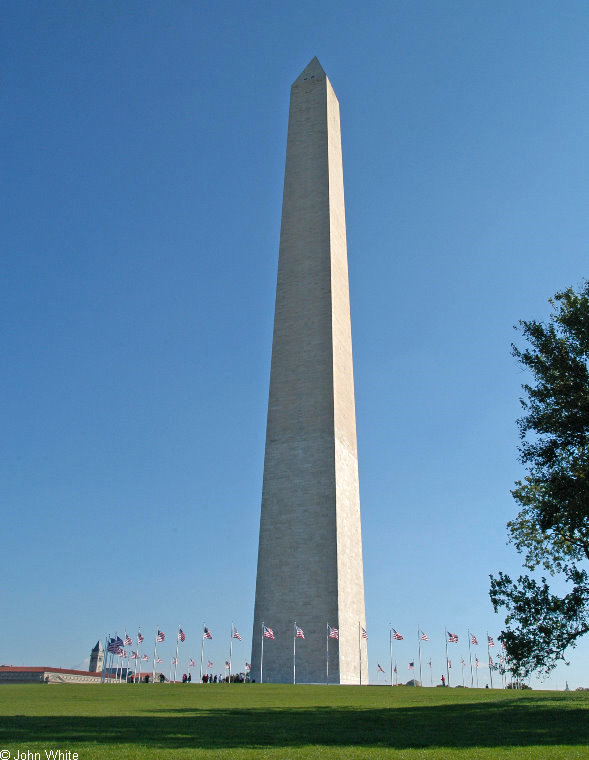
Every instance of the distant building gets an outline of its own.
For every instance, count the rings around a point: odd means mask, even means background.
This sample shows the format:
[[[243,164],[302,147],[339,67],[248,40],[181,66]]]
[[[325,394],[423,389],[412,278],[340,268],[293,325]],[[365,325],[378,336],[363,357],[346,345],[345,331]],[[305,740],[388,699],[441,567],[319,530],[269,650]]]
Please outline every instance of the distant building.
[[[91,651],[90,658],[89,671],[96,673],[101,673],[103,669],[104,665],[104,649],[100,641],[98,641],[94,648]]]
[[[0,684],[17,683],[46,683],[50,684],[65,683],[101,683],[101,676],[94,672],[51,667],[19,666],[0,665]]]

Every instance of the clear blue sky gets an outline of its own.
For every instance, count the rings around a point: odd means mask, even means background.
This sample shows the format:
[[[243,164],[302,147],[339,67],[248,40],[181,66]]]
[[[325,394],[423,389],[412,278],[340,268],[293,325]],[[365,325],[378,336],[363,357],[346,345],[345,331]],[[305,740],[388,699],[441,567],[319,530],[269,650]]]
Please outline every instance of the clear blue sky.
[[[380,662],[388,672],[388,623],[406,636],[394,646],[401,680],[417,653],[416,624],[427,632],[436,681],[444,668],[443,626],[461,635],[452,660],[466,655],[466,629],[497,635],[502,625],[488,601],[489,572],[517,573],[521,562],[506,542],[505,524],[516,511],[509,490],[523,471],[517,460],[518,397],[524,377],[509,352],[518,318],[545,318],[551,294],[588,276],[589,222],[587,203],[589,8],[586,2],[223,2],[3,2],[1,6],[1,235],[0,496],[3,568],[0,663],[73,666],[81,664],[98,637],[141,626],[151,646],[156,623],[169,635],[161,656],[170,658],[177,624],[187,632],[183,658],[200,655],[200,627],[205,620],[216,637],[205,648],[218,673],[227,654],[232,618],[244,638],[234,649],[238,665],[250,656],[267,397],[290,84],[316,54],[337,92],[341,107],[371,681]],[[543,686],[588,685],[589,644],[586,640]]]

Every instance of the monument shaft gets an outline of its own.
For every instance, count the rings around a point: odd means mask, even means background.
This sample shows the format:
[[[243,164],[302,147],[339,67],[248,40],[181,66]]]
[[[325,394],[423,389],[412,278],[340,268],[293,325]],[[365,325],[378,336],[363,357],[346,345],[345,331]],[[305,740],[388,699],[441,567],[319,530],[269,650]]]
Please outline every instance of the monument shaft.
[[[364,593],[350,314],[339,105],[330,83],[316,58],[312,60],[291,88],[269,398],[252,648],[252,677],[260,680],[262,623],[272,628],[276,639],[263,642],[263,681],[293,682],[293,621],[304,630],[305,638],[296,642],[296,682],[326,682],[327,624],[339,630],[339,640],[329,639],[329,683],[353,683],[368,682],[366,640],[360,637],[360,627],[365,627]]]

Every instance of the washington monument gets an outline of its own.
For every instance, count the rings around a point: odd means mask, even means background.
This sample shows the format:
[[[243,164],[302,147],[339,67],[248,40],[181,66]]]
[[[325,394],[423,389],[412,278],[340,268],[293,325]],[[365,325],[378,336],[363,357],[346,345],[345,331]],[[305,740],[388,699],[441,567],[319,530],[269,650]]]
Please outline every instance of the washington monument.
[[[363,571],[352,350],[339,102],[318,60],[314,58],[291,86],[268,411],[250,676],[258,681],[349,684],[368,683]],[[273,631],[274,639],[262,637],[262,624]],[[328,625],[339,632],[339,638],[328,638]],[[295,622],[305,636],[295,638]]]

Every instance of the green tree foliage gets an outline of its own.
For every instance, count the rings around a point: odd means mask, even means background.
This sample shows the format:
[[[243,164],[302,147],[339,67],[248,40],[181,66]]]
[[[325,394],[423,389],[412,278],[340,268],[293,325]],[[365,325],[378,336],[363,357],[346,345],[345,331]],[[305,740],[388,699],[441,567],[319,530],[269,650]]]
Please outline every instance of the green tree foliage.
[[[520,507],[519,514],[508,524],[509,538],[524,559],[524,566],[531,571],[541,568],[554,578],[560,594],[553,593],[545,576],[538,580],[524,574],[515,581],[502,572],[491,578],[490,596],[495,609],[506,608],[506,629],[501,633],[514,674],[524,676],[536,671],[547,674],[589,628],[589,579],[587,570],[589,558],[589,281],[578,292],[570,288],[550,299],[553,310],[548,322],[520,321],[519,328],[527,343],[524,351],[512,345],[512,352],[521,365],[533,375],[533,384],[523,384],[523,415],[518,421],[521,439],[520,460],[527,470],[525,480],[516,482],[512,495]]]

